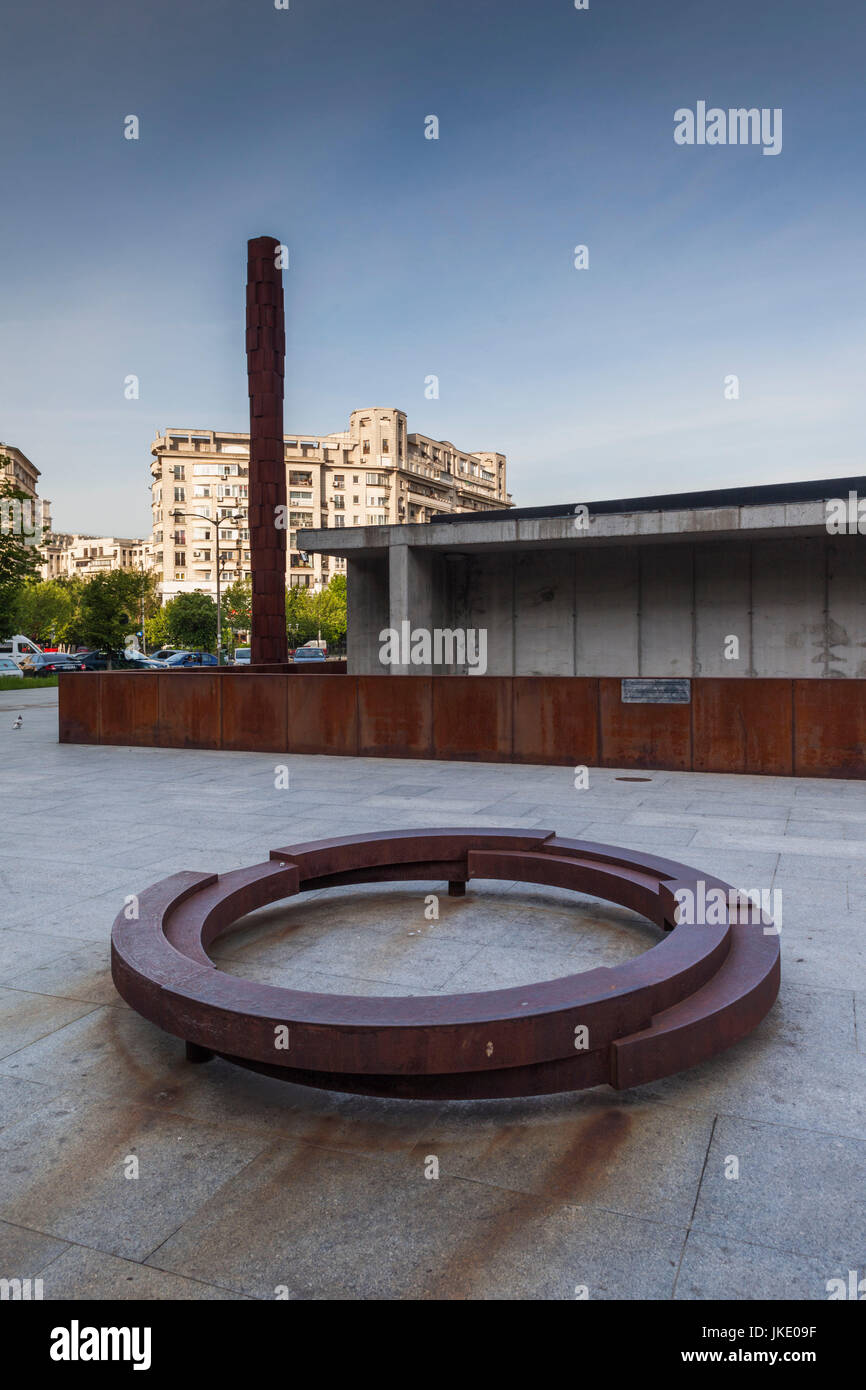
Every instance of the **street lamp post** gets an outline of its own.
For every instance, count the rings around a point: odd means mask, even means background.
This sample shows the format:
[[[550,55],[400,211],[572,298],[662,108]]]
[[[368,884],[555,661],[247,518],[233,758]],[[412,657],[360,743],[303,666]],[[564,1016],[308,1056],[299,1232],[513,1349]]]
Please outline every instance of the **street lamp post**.
[[[173,509],[171,516],[191,518],[200,520],[215,528],[216,540],[215,556],[216,568],[217,639],[217,665],[221,664],[222,633],[221,612],[221,577],[220,554],[220,527],[224,524],[236,524],[243,519],[242,511],[237,511],[217,520],[213,520],[208,516],[185,512],[179,509]]]

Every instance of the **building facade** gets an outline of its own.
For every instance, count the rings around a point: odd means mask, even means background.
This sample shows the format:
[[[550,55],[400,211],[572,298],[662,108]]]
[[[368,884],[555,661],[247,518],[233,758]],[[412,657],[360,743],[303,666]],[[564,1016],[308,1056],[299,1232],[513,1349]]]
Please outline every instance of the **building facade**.
[[[39,469],[15,446],[0,442],[0,478],[11,483],[19,490],[41,506],[41,525],[50,527],[50,501],[39,496],[38,481],[41,475]]]
[[[345,573],[345,558],[309,553],[297,544],[299,530],[339,529],[425,522],[441,514],[498,509],[511,506],[506,484],[506,459],[502,453],[461,450],[449,442],[407,432],[407,414],[397,409],[372,408],[351,412],[348,431],[325,435],[286,434],[285,439],[289,535],[287,585],[315,588],[328,583],[334,573]],[[152,443],[152,563],[164,598],[195,590],[216,593],[218,522],[221,583],[225,585],[250,575],[250,551],[247,518],[249,478],[249,434],[209,430],[168,429]]]
[[[463,674],[467,665],[412,652],[398,664],[382,633],[402,630],[470,634],[484,645],[483,673],[488,675],[605,678],[866,679],[866,476],[525,509],[478,517],[454,516],[421,528],[363,528],[340,535],[330,530],[304,534],[301,545],[347,561],[349,674]],[[863,499],[860,524],[852,499]],[[853,725],[845,735],[855,741],[861,736]]]
[[[42,568],[42,578],[48,580],[78,576],[86,579],[100,573],[118,569],[151,569],[150,542],[142,539],[55,533],[49,536],[44,548],[46,560]]]

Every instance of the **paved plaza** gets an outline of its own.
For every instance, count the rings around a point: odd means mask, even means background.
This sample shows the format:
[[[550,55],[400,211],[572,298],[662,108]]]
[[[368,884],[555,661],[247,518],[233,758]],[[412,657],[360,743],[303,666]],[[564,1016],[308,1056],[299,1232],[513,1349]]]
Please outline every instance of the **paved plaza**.
[[[45,1298],[218,1299],[826,1299],[828,1280],[866,1274],[866,874],[866,786],[861,782],[592,769],[588,788],[576,789],[573,768],[58,745],[56,690],[1,693],[2,831],[0,850],[0,1277],[42,1278]],[[127,897],[179,869],[223,871],[264,860],[271,848],[322,837],[427,826],[537,827],[678,859],[742,887],[782,890],[782,993],[771,1013],[749,1038],[699,1068],[638,1089],[503,1101],[406,1102],[351,1097],[288,1085],[216,1061],[187,1064],[182,1043],[140,1018],[114,993],[109,966],[110,925]],[[255,980],[343,994],[440,994],[516,985],[619,962],[654,945],[660,933],[627,910],[548,888],[473,881],[465,898],[448,899],[444,884],[371,885],[325,890],[253,913],[214,952],[221,969]]]

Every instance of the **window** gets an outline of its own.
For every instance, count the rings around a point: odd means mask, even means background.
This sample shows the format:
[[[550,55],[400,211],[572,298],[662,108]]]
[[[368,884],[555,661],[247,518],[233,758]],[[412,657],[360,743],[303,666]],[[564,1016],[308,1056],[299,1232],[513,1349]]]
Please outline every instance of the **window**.
[[[290,470],[289,477],[289,482],[291,486],[312,487],[313,483],[312,473],[298,470]]]
[[[185,470],[184,465],[174,465],[172,471],[175,479],[178,480],[183,481],[185,477]]]
[[[366,455],[371,452],[370,440],[362,440],[362,453]]]
[[[210,540],[211,536],[210,528],[198,527],[193,529],[193,540]]]
[[[382,439],[381,445],[382,453],[387,454],[389,453],[389,439]]]
[[[211,493],[209,484],[205,485],[199,484],[194,487],[194,497],[199,498],[210,498]]]
[[[204,463],[206,464],[197,464],[193,465],[193,474],[196,476],[220,474],[221,470],[221,465]]]
[[[175,570],[175,580],[185,580],[185,573],[181,571]]]
[[[185,529],[182,528],[175,531],[174,536],[175,545],[185,545]]]
[[[368,524],[373,525],[387,525],[387,515],[374,515],[368,518]]]
[[[177,551],[175,555],[175,567],[185,567],[186,562],[185,557],[185,551]]]
[[[289,501],[292,503],[312,502],[312,494],[309,492],[290,491]]]
[[[335,515],[333,519],[335,529],[336,528],[340,528],[345,526],[345,517],[341,516]]]
[[[335,496],[333,499],[333,505],[335,509],[345,509],[346,501],[345,497]]]
[[[358,495],[354,495],[352,499],[353,503],[353,505],[358,505],[359,501],[359,497]]]
[[[185,489],[182,487],[174,487],[174,500],[176,503],[185,501]]]
[[[352,480],[354,485],[359,483],[359,475],[353,475]]]
[[[345,484],[344,475],[340,474],[335,474],[332,481],[334,490],[341,490],[345,488]]]

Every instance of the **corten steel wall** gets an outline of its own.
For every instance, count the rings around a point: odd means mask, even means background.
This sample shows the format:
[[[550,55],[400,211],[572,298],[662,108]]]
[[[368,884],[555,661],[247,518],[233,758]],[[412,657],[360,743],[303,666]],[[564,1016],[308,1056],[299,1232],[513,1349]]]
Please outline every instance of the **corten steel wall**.
[[[285,333],[282,274],[275,264],[280,243],[268,236],[248,241],[246,341],[250,411],[249,495],[248,506],[252,581],[251,658],[254,663],[283,663],[287,661],[287,637],[285,621],[286,529],[276,527],[277,507],[285,509],[287,500],[283,418]]]
[[[595,766],[624,768],[854,778],[866,778],[866,680],[694,678],[690,705],[622,704],[619,678],[544,677],[350,676],[330,668],[253,668],[154,673],[61,673],[59,677],[60,742],[153,746]]]

